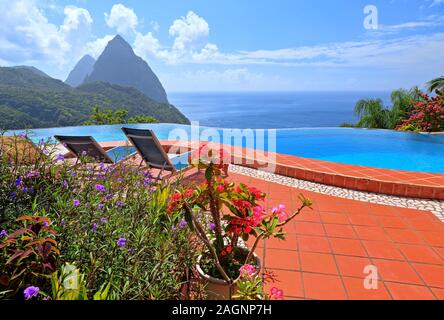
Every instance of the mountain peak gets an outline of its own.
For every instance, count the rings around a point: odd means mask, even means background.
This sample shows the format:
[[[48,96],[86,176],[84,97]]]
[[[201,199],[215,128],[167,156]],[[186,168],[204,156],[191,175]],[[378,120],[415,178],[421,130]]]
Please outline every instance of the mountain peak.
[[[95,63],[95,59],[91,56],[88,54],[85,55],[81,58],[79,62],[82,61],[94,61]]]
[[[110,49],[110,48],[114,50],[118,49],[131,51],[133,54],[133,50],[131,46],[122,36],[118,35],[117,35],[110,41],[109,41],[105,49],[105,50]]]
[[[96,61],[95,60],[94,58],[89,55],[84,55],[79,61],[69,75],[65,82],[69,85],[73,87],[76,87],[83,83],[85,79],[93,70],[94,65]]]
[[[167,95],[160,81],[146,62],[135,54],[130,44],[126,41],[120,35],[116,35],[107,45],[105,49],[95,63],[93,70],[85,80],[85,83],[96,82],[106,82],[117,85],[136,88],[147,97],[158,102],[164,103],[168,103]]]

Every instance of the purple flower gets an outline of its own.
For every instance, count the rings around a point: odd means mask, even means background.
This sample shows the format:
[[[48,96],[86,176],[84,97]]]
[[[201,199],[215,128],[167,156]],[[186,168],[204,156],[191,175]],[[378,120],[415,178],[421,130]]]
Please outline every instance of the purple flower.
[[[12,192],[10,195],[12,199],[15,199],[17,197],[17,193],[16,192]]]
[[[135,249],[134,248],[130,248],[129,251],[130,255],[134,255],[135,251]]]
[[[152,194],[153,193],[158,189],[156,187],[152,187],[149,192]]]
[[[22,180],[19,176],[15,181],[15,186],[18,187],[22,184]]]
[[[120,201],[117,201],[116,206],[120,208],[124,207],[125,203],[124,205],[124,202]]]
[[[102,223],[107,223],[108,222],[107,218],[103,217],[100,219],[101,224]]]
[[[27,173],[26,176],[28,178],[33,178],[38,176],[40,174],[36,171],[31,171]]]
[[[125,246],[127,242],[127,239],[125,238],[119,238],[117,241],[117,245],[121,247]]]
[[[86,156],[87,154],[87,152],[86,151],[82,151],[81,155],[82,153],[82,156]]]
[[[77,175],[75,171],[72,172],[72,177],[76,177],[76,175]]]
[[[39,287],[31,286],[29,286],[23,291],[25,299],[28,300],[32,298],[37,296],[38,295],[40,290]]]
[[[98,204],[98,208],[99,210],[103,210],[104,209],[104,205],[102,204]]]
[[[187,225],[187,223],[185,219],[182,219],[178,226],[180,230],[181,229],[184,229]]]
[[[56,162],[60,161],[64,161],[65,160],[65,156],[62,154],[58,154],[55,160]]]
[[[78,199],[74,199],[73,201],[73,205],[77,207],[80,206],[80,201]]]
[[[107,194],[106,197],[105,197],[107,201],[111,200],[112,196],[109,194]]]
[[[6,230],[2,230],[0,233],[0,236],[8,237],[8,232],[7,234]]]
[[[98,226],[96,225],[98,224],[94,223],[92,225],[92,231],[96,232],[94,231],[96,231]]]
[[[42,225],[45,227],[48,227],[49,225],[50,224],[46,221],[44,221]]]
[[[177,229],[175,225],[174,224],[171,228],[172,231],[176,231],[176,229]]]
[[[28,188],[24,187],[26,188],[24,188],[21,190],[25,193],[28,193]]]
[[[145,178],[143,181],[143,183],[145,187],[149,185],[151,181],[151,178]]]
[[[63,219],[60,223],[60,226],[63,227],[67,224],[65,222]]]
[[[43,149],[43,154],[47,156],[49,155],[49,151],[45,149],[44,151]]]
[[[101,192],[105,192],[106,191],[105,186],[100,184],[96,184],[95,187],[96,190]]]
[[[208,223],[208,227],[210,230],[214,230],[216,227],[216,225],[214,223],[210,223],[209,225]]]
[[[63,181],[62,185],[63,183],[63,187],[67,188],[68,186],[68,182],[67,181]]]

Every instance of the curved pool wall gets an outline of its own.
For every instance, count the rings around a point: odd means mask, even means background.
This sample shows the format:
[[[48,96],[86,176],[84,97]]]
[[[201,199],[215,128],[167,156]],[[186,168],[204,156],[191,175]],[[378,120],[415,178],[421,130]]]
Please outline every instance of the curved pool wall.
[[[436,173],[444,173],[444,135],[435,135],[408,133],[385,130],[375,130],[344,128],[305,128],[303,129],[277,129],[276,134],[277,139],[276,152],[301,157],[354,165],[358,165],[389,169]],[[36,129],[30,131],[29,136],[35,141],[48,138],[56,134],[61,135],[90,135],[100,142],[121,141],[126,139],[121,130],[122,125],[106,125],[104,126],[89,126]],[[168,139],[172,130],[182,128],[191,137],[191,127],[186,125],[168,124],[132,124],[125,127],[153,129],[160,140]],[[209,129],[214,129],[222,136],[225,129],[200,127],[200,132]],[[256,148],[268,150],[267,141],[267,131],[265,130],[265,144]],[[241,143],[232,140],[231,144],[245,146],[246,142],[244,138]],[[18,134],[24,130],[9,131],[7,134]]]

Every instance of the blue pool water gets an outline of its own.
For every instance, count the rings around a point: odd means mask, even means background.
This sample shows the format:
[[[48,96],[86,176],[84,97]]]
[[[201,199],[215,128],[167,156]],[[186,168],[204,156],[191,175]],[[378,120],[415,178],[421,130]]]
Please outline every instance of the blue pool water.
[[[342,163],[392,169],[436,173],[444,173],[444,135],[427,135],[381,130],[374,130],[339,128],[314,128],[310,129],[280,129],[276,131],[276,151],[279,153]],[[30,137],[35,141],[56,135],[90,135],[100,142],[125,140],[125,136],[120,129],[122,125],[112,125],[108,126],[91,126],[42,129],[36,129],[30,133]],[[169,136],[172,130],[181,129],[190,137],[190,126],[170,124],[140,124],[126,126],[137,128],[149,128],[154,130],[159,139],[177,139]],[[242,142],[233,140],[230,144],[245,145],[245,138]],[[268,143],[264,145],[255,145],[257,149],[268,149]],[[223,134],[224,129],[214,129],[215,133]],[[200,127],[201,132],[208,128]],[[267,134],[264,141],[267,142]]]

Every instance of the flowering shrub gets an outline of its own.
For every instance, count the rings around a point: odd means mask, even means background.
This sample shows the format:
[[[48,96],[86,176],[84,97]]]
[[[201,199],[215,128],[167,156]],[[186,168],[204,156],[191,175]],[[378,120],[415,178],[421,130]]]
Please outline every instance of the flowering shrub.
[[[31,283],[39,285],[46,282],[46,277],[56,269],[56,262],[57,258],[60,253],[57,243],[55,239],[56,233],[50,226],[50,221],[47,217],[35,216],[24,216],[17,219],[21,227],[17,230],[8,235],[4,230],[3,234],[4,238],[0,245],[1,254],[0,261],[3,267],[0,276],[0,286],[4,287],[12,295],[17,294],[19,289]]]
[[[126,164],[114,165],[99,164],[93,167],[83,159],[75,166],[71,164],[47,141],[41,141],[38,146],[44,151],[45,157],[40,157],[31,164],[22,162],[23,156],[12,157],[0,153],[0,297],[25,299],[30,296],[34,299],[53,298],[50,275],[67,263],[74,264],[84,276],[85,296],[91,299],[106,284],[110,283],[107,299],[177,299],[182,297],[181,289],[187,280],[187,270],[195,264],[197,252],[189,238],[189,228],[180,228],[182,213],[165,214],[173,188],[168,182],[155,182],[149,173]],[[19,253],[26,257],[13,256]],[[39,288],[38,294],[33,288]],[[28,254],[27,249],[34,249]]]
[[[400,130],[407,131],[412,131],[435,132],[444,131],[444,98],[441,94],[434,97],[431,97],[426,94],[420,94],[420,101],[414,102],[410,116],[407,120],[402,120],[403,124],[396,129]]]
[[[263,278],[256,274],[256,268],[251,265],[245,265],[240,268],[240,277],[237,283],[238,288],[236,294],[232,298],[236,300],[282,300],[284,297],[284,293],[281,289],[274,287],[271,288],[269,293],[264,292],[264,283],[274,279],[268,276],[264,276]]]
[[[249,265],[252,260],[254,251],[261,240],[273,237],[285,239],[284,226],[302,212],[304,208],[311,206],[311,201],[300,195],[301,206],[295,213],[289,214],[283,205],[279,205],[270,212],[265,211],[262,203],[266,195],[254,187],[249,187],[243,184],[236,185],[227,181],[221,177],[222,172],[219,164],[208,161],[198,161],[197,166],[205,171],[205,183],[198,187],[177,192],[171,197],[168,207],[170,213],[179,211],[184,213],[184,218],[199,240],[203,242],[206,248],[202,266],[209,275],[223,279],[229,283],[233,283],[239,279],[240,273],[253,271],[244,265]],[[247,241],[252,236],[255,240],[250,252],[243,250],[241,240]],[[208,213],[209,220],[204,226],[205,213]],[[213,151],[209,154],[218,154],[223,153]]]

